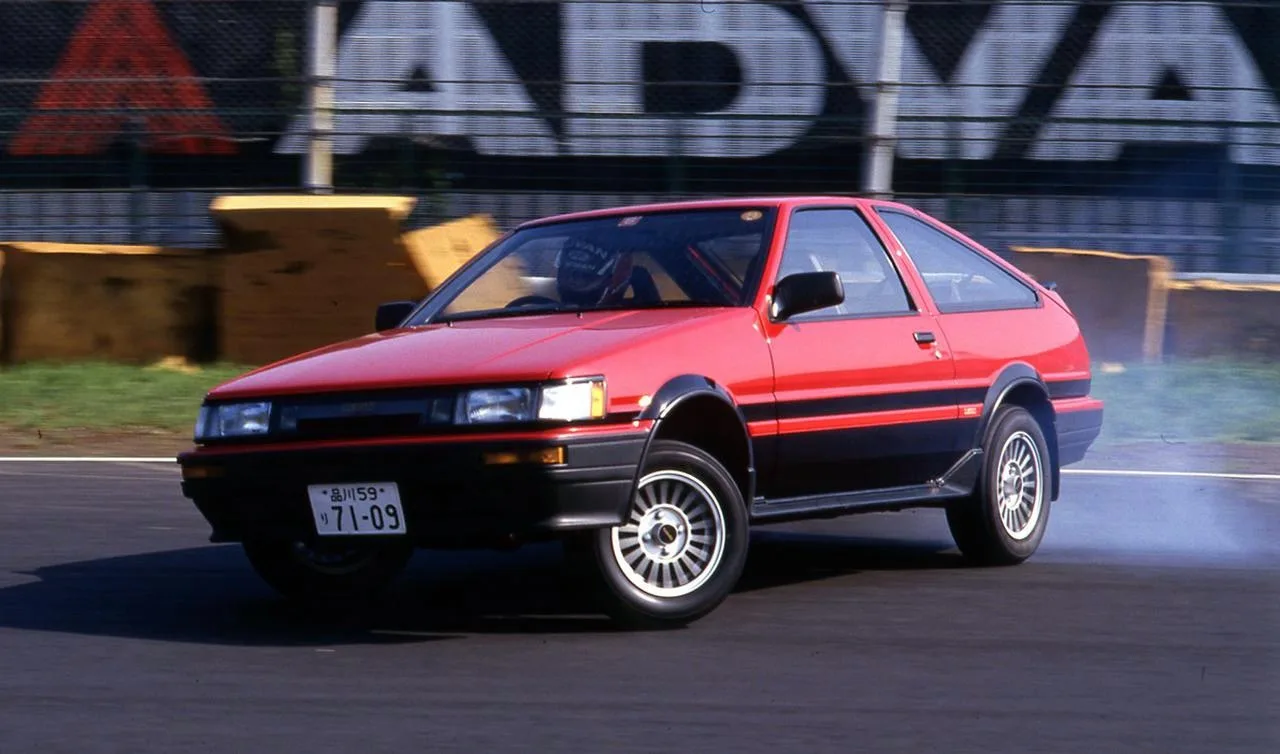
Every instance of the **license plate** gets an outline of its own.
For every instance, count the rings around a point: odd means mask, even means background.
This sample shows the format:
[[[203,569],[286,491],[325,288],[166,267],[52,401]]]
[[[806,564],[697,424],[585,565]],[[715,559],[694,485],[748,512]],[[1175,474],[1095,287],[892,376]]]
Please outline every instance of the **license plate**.
[[[323,536],[379,535],[398,535],[406,532],[404,515],[396,483],[387,482],[309,485],[308,490],[317,534]]]

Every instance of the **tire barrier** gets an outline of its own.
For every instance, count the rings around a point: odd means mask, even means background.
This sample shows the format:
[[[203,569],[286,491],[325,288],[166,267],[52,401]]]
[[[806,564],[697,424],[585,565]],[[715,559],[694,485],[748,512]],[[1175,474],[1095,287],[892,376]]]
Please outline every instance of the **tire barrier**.
[[[1210,277],[1197,275],[1177,277],[1170,281],[1169,322],[1168,338],[1171,352],[1179,358],[1202,359],[1227,357],[1239,360],[1262,360],[1274,363],[1280,359],[1280,276],[1246,278],[1233,276]]]
[[[499,235],[491,218],[481,215],[462,218],[429,228],[403,233],[401,225],[416,201],[408,197],[318,196],[222,196],[209,207],[223,234],[221,249],[186,250],[155,247],[11,242],[0,244],[0,363],[59,360],[101,360],[129,363],[229,361],[247,365],[261,364],[372,331],[376,305],[388,300],[421,298]]]
[[[1176,273],[1167,258],[1105,251],[1014,247],[1016,265],[1043,282],[1058,282],[1058,291],[1080,320],[1094,361],[1126,363],[1225,358],[1240,360],[1280,360],[1280,276],[1217,275],[1197,273]]]
[[[223,235],[219,321],[219,352],[221,359],[246,364],[262,364],[372,331],[375,307],[384,301],[422,298],[456,268],[498,236],[491,220],[481,215],[417,231],[405,233],[401,225],[415,205],[414,198],[397,196],[219,196],[210,207]]]
[[[413,198],[394,196],[220,196],[209,207],[224,236],[221,249],[192,250],[145,246],[0,242],[0,364],[39,361],[100,360],[129,363],[230,361],[251,366],[371,332],[376,305],[389,300],[422,298],[501,235],[491,216],[475,215],[408,232],[400,227],[414,206]],[[1280,275],[1269,278],[1175,274],[1168,258],[1097,250],[1014,247],[1014,263],[1043,282],[1051,281],[1082,323],[1095,362],[1158,362],[1167,358],[1280,358]],[[546,271],[513,270],[496,280],[491,303],[500,306]]]
[[[216,357],[215,329],[217,292],[212,258],[207,252],[147,246],[85,245],[9,242],[0,244],[0,362],[96,360],[129,363],[150,363],[167,357],[191,361],[207,361]]]
[[[496,240],[500,235],[491,217],[487,215],[474,215],[406,233],[404,241],[417,272],[430,290],[437,288],[466,263]],[[528,283],[522,279],[528,272],[503,263],[486,276],[489,285],[476,289],[468,298],[468,307],[499,307],[528,292]]]
[[[1166,257],[1128,254],[1107,251],[1051,248],[1013,247],[1014,264],[1043,283],[1056,282],[1058,292],[1075,314],[1088,341],[1091,358],[1097,362],[1158,362],[1164,357],[1164,338],[1168,304],[1168,283],[1173,271],[1172,264]]]
[[[222,234],[219,323],[219,353],[224,360],[246,364],[262,364],[371,331],[376,306],[384,300],[420,298],[427,290],[411,264],[399,227],[415,203],[412,198],[388,196],[338,196],[250,195],[217,197],[209,208]]]

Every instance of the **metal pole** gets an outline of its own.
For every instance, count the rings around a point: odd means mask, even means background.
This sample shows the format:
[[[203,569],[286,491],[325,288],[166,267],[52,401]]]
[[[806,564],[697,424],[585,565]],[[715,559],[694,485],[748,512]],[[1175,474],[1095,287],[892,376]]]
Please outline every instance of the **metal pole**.
[[[336,70],[336,54],[338,30],[338,0],[311,0],[309,11],[308,42],[309,51],[307,76],[308,82],[309,146],[303,170],[303,184],[310,193],[333,193],[333,163],[332,150],[334,119],[332,110],[334,101],[333,80]]]
[[[896,143],[896,128],[900,78],[907,0],[882,0],[885,7],[881,27],[881,48],[876,87],[864,178],[864,193],[872,197],[887,199],[892,197],[892,174]]]
[[[144,244],[143,234],[145,198],[146,148],[147,129],[145,119],[140,116],[135,116],[128,119],[126,127],[129,138],[129,178],[130,228],[131,242],[135,244]]]

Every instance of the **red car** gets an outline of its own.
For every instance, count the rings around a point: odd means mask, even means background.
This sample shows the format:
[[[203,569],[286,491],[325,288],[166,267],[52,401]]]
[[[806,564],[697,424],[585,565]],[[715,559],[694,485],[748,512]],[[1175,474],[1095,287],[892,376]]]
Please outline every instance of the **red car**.
[[[750,524],[909,508],[942,507],[960,551],[977,564],[1015,564],[1031,556],[1043,537],[1063,466],[1080,461],[1101,430],[1103,402],[1090,397],[1090,357],[1076,320],[1059,296],[957,231],[903,204],[840,197],[791,197],[682,202],[577,213],[530,221],[501,237],[422,301],[385,303],[376,314],[376,332],[258,369],[211,390],[199,412],[194,449],[180,456],[184,492],[212,526],[212,542],[240,542],[261,578],[288,596],[328,599],[372,595],[403,569],[415,547],[509,546],[556,537],[592,578],[608,614],[641,626],[688,623],[710,612],[731,592],[746,562]]]

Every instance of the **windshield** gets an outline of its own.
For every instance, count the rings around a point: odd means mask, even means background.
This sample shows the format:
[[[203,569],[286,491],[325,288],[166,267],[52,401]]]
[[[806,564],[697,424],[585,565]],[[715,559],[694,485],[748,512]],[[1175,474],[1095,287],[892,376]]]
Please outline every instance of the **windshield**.
[[[408,324],[449,321],[563,311],[659,308],[681,306],[741,306],[750,304],[768,247],[776,210],[766,206],[641,213],[547,224],[519,230],[486,252],[483,258],[437,292]]]

